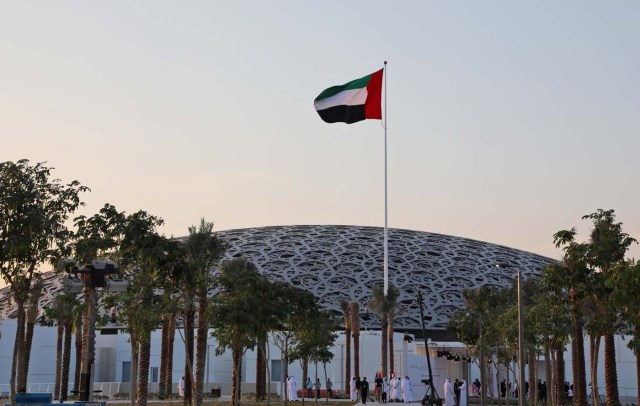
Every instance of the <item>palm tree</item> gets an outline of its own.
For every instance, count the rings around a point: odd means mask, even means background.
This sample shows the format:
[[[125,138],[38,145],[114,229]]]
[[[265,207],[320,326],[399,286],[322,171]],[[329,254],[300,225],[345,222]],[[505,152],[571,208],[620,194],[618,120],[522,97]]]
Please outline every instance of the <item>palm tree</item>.
[[[85,306],[81,305],[77,307],[74,317],[75,317],[75,356],[74,381],[74,391],[78,391],[80,386],[80,382],[81,362],[82,358],[83,326],[83,319],[84,307]]]
[[[349,393],[350,389],[351,363],[351,321],[349,303],[346,299],[341,299],[339,303],[341,309],[343,313],[343,317],[345,332],[346,360],[345,358],[345,376],[346,378],[344,383],[345,393]]]
[[[555,291],[557,297],[567,302],[571,317],[571,332],[572,363],[574,394],[574,403],[580,406],[587,406],[586,374],[583,327],[584,323],[583,308],[592,277],[592,270],[586,265],[587,244],[580,244],[575,242],[576,229],[558,231],[554,236],[554,243],[558,248],[562,246],[565,253],[563,265],[550,266],[546,270],[547,286]]]
[[[606,210],[599,209],[595,213],[583,216],[583,219],[590,219],[593,223],[593,228],[590,233],[587,251],[587,261],[591,266],[596,267],[604,278],[608,278],[614,266],[623,262],[630,245],[638,242],[626,233],[622,232],[622,223],[615,221],[614,210]],[[615,334],[617,330],[617,318],[610,312],[611,316],[608,330],[605,335],[605,376],[607,405],[620,405],[617,375],[617,367],[615,357]],[[607,288],[606,298],[608,299],[612,289]]]
[[[189,236],[185,242],[186,255],[189,270],[194,276],[197,286],[198,317],[196,351],[197,349],[194,393],[197,406],[202,405],[204,373],[207,348],[207,338],[209,322],[209,316],[207,295],[213,283],[211,270],[216,264],[224,251],[224,245],[213,232],[214,222],[209,222],[202,218],[199,225],[189,227]]]
[[[394,368],[394,326],[396,317],[398,312],[397,308],[394,307],[393,311],[389,312],[388,317],[388,341],[389,345],[388,349],[389,353],[389,367],[390,371],[395,373]]]
[[[70,365],[71,340],[72,336],[73,324],[72,314],[70,314],[66,317],[65,317],[63,322],[64,326],[64,340],[63,351],[62,372],[61,383],[60,396],[60,400],[63,401],[67,400],[68,386],[69,381]]]
[[[64,327],[64,341],[62,361],[62,375],[60,379],[60,401],[66,401],[67,399],[69,378],[70,371],[71,341],[75,317],[79,317],[77,313],[77,308],[81,305],[74,294],[68,293],[57,297],[57,298],[61,304],[60,310],[62,318],[62,323]]]
[[[354,374],[357,378],[360,376],[359,363],[359,347],[360,325],[359,304],[356,302],[351,302],[350,304],[351,324],[350,322],[353,339],[354,359]]]
[[[26,319],[26,327],[24,339],[24,344],[23,348],[24,354],[18,369],[18,392],[26,392],[27,388],[27,380],[30,361],[30,356],[32,345],[34,329],[39,313],[39,301],[43,291],[44,283],[39,274],[35,274],[33,282],[30,291],[25,313]]]
[[[186,269],[184,245],[178,240],[163,238],[160,243],[164,246],[164,255],[160,260],[158,267],[157,281],[163,292],[161,301],[162,313],[162,334],[161,357],[161,364],[159,388],[159,395],[160,399],[170,399],[172,394],[173,356],[176,317],[180,309],[178,301],[176,300],[179,290],[179,286],[183,273]]]
[[[377,285],[372,288],[372,297],[369,303],[369,307],[380,317],[381,325],[381,370],[382,376],[387,376],[387,355],[388,335],[389,315],[395,311],[399,294],[398,290],[391,284],[389,284],[386,296],[382,287]]]
[[[58,401],[60,393],[60,381],[62,366],[63,337],[64,333],[63,316],[63,308],[62,295],[58,296],[56,296],[51,307],[45,309],[45,316],[49,324],[50,323],[55,323],[57,327],[56,354],[55,369],[54,388],[53,399]]]

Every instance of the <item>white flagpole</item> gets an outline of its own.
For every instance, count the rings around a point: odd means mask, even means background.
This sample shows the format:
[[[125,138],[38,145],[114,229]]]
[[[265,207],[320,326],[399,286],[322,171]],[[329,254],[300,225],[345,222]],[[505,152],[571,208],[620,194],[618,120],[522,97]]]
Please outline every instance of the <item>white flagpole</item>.
[[[387,66],[387,61],[384,61],[384,69],[383,73],[384,77],[385,106],[384,117],[384,198],[385,202],[384,227],[384,295],[387,296],[388,288],[388,212],[387,208],[388,204],[387,195],[387,127],[388,123],[387,114],[387,74],[386,70]]]

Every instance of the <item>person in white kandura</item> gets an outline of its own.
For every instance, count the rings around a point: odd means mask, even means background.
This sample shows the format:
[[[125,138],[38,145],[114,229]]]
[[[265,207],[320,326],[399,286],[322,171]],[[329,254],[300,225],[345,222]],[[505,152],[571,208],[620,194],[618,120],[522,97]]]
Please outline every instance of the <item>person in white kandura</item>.
[[[402,379],[401,383],[402,399],[404,403],[412,402],[411,385],[410,381],[408,376],[406,376]]]
[[[287,378],[287,387],[289,400],[293,401],[297,401],[298,400],[297,393],[297,383],[294,377],[292,376],[291,376]]]
[[[462,378],[462,382],[459,387],[460,391],[460,397],[459,406],[467,406],[467,386],[466,381]]]
[[[350,382],[350,397],[351,401],[356,401],[358,400],[356,386],[356,381],[355,377],[353,377]]]
[[[445,406],[455,406],[454,390],[453,386],[452,386],[450,378],[447,378],[445,382],[444,387]]]
[[[185,381],[184,376],[182,376],[178,384],[178,394],[180,398],[183,398],[184,396]]]
[[[388,400],[390,401],[394,401],[395,399],[395,390],[394,386],[395,380],[395,376],[392,374],[389,381],[389,387]]]

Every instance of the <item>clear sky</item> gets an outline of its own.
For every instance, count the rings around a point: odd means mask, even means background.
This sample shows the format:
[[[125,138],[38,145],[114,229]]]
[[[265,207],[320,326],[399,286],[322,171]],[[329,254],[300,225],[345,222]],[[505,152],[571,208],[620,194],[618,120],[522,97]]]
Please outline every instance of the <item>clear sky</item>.
[[[586,233],[590,225],[579,218],[600,208],[614,209],[626,232],[640,239],[640,189],[638,181],[640,134],[640,2],[632,1],[454,1],[255,1],[59,1],[55,2],[7,1],[0,3],[0,161],[23,159],[48,162],[63,181],[78,180],[92,189],[82,213],[91,215],[107,202],[129,212],[142,209],[166,219],[165,234],[182,235],[202,217],[216,222],[216,229],[292,224],[322,224],[383,225],[383,131],[379,120],[350,125],[322,123],[313,107],[313,100],[323,89],[369,74],[388,60],[389,226],[463,236],[560,258],[552,243],[552,233],[573,226]],[[640,257],[638,245],[629,256]]]

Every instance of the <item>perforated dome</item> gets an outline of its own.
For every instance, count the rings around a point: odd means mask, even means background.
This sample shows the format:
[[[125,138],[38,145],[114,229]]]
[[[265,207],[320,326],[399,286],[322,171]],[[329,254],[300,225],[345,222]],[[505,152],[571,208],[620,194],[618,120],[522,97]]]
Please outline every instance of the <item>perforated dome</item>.
[[[321,303],[341,318],[340,298],[360,303],[362,329],[380,329],[379,318],[373,314],[367,314],[365,305],[370,301],[372,286],[383,283],[383,229],[376,227],[319,225],[300,226],[279,226],[226,230],[216,234],[230,245],[222,261],[244,256],[271,280],[285,281],[311,292],[318,297]],[[470,239],[419,231],[389,229],[389,281],[399,289],[401,310],[395,322],[396,330],[416,330],[420,328],[419,308],[416,300],[418,291],[422,292],[425,302],[425,313],[433,318],[425,326],[431,330],[443,330],[455,310],[463,306],[462,290],[485,286],[510,286],[518,268],[525,278],[538,276],[543,267],[555,260],[528,252]],[[48,271],[44,276],[45,286],[41,306],[47,307],[62,288],[60,276]],[[8,287],[0,290],[0,319],[15,318],[15,310],[8,305]]]

